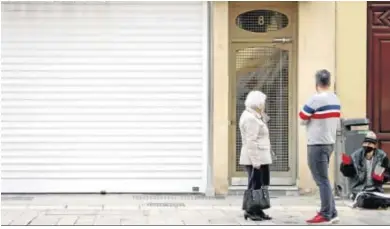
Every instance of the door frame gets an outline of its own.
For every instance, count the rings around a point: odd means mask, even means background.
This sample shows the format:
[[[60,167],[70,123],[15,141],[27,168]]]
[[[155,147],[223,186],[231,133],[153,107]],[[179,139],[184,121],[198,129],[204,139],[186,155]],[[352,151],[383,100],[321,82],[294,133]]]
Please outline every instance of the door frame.
[[[274,2],[238,2],[232,4],[238,4],[240,8],[230,9],[233,7],[229,1],[229,26],[230,30],[229,45],[229,108],[229,176],[230,185],[247,185],[247,179],[244,172],[236,172],[236,162],[237,158],[236,151],[236,70],[236,60],[235,53],[238,47],[253,47],[261,45],[263,47],[275,47],[289,51],[289,79],[288,94],[289,128],[288,140],[289,158],[289,164],[290,170],[287,172],[271,172],[271,185],[296,185],[298,166],[298,134],[297,97],[297,50],[297,19],[298,3]],[[269,33],[269,35],[261,34],[256,38],[257,33],[252,33],[252,36],[244,36],[244,38],[240,38],[241,30],[238,34],[234,32],[235,20],[235,16],[239,13],[258,9],[268,9],[280,12],[289,16],[289,24],[285,31],[281,30]],[[282,36],[287,36],[292,38],[292,42],[283,44],[279,43],[273,43],[273,38],[278,38]],[[233,15],[232,11],[237,13]]]
[[[374,42],[377,36],[374,36],[382,33],[387,34],[389,33],[390,27],[375,25],[373,24],[375,23],[372,12],[371,7],[375,5],[379,8],[383,6],[387,9],[390,5],[390,1],[385,1],[381,2],[376,1],[372,2],[367,2],[367,61],[366,84],[366,101],[367,117],[370,121],[370,129],[376,133],[379,140],[379,148],[381,144],[382,135],[379,130],[380,120],[376,119],[378,110],[374,108],[377,108],[379,102],[376,98],[381,97],[377,95],[381,91],[376,89],[379,83],[378,81],[378,76],[376,72],[375,64],[374,62],[376,53],[375,50],[376,48]],[[390,152],[387,152],[389,156],[390,156]],[[389,140],[385,140],[386,142]]]

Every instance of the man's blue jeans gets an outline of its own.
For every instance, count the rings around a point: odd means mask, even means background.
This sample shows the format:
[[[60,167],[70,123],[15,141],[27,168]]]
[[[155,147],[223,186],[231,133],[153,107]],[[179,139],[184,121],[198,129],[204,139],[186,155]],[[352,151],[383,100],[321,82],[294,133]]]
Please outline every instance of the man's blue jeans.
[[[335,203],[333,194],[329,179],[328,172],[329,166],[329,162],[334,146],[332,145],[308,145],[308,164],[314,180],[319,188],[321,201],[321,209],[319,213],[324,217],[329,220],[337,216],[337,211],[335,207]]]

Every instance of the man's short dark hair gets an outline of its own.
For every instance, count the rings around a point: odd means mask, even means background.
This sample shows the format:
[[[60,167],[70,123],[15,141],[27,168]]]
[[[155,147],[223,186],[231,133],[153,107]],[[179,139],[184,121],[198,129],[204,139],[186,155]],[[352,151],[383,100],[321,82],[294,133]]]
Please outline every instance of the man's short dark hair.
[[[329,71],[325,69],[324,69],[317,71],[315,75],[316,81],[316,85],[319,86],[326,87],[330,86],[331,82],[331,75]]]

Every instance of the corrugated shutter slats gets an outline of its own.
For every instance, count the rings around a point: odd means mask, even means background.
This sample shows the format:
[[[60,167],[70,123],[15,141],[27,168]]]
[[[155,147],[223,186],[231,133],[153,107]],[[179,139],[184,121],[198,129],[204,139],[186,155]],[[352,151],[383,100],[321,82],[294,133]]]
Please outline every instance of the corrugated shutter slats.
[[[202,2],[137,2],[115,3],[111,2],[89,3],[60,2],[50,3],[31,2],[27,3],[2,3],[2,126],[2,192],[98,192],[102,190],[117,192],[191,192],[193,187],[201,187],[204,183],[204,122],[205,63],[204,57],[204,8]]]

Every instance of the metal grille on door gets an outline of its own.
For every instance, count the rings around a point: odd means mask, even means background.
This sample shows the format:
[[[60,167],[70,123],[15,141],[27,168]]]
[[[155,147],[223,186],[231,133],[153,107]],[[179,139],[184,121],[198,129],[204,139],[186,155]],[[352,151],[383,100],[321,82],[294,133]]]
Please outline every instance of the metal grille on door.
[[[289,133],[289,110],[288,102],[289,68],[289,52],[275,47],[260,47],[255,47],[247,48],[236,51],[236,77],[237,81],[236,96],[236,123],[238,124],[240,116],[245,108],[244,102],[247,94],[252,90],[260,90],[267,95],[266,112],[271,118],[269,124],[270,136],[272,148],[277,155],[277,159],[271,167],[271,171],[277,171],[284,172],[289,170],[289,149],[288,145]],[[240,125],[236,125],[236,171],[243,171],[243,167],[239,165],[240,152],[242,144],[239,126]]]

